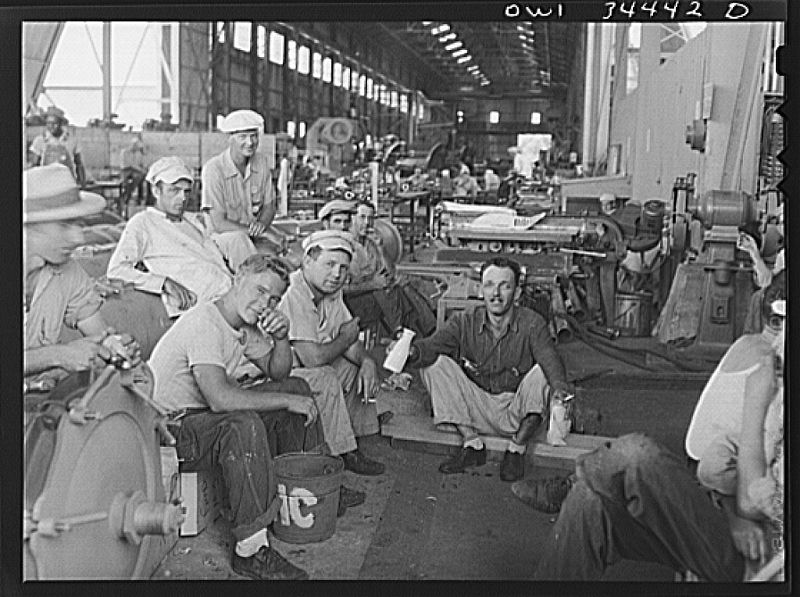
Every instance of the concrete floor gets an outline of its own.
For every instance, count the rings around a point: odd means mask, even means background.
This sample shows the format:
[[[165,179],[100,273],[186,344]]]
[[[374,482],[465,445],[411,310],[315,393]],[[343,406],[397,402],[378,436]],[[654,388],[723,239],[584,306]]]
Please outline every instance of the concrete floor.
[[[386,437],[374,436],[362,440],[368,454],[386,463],[387,473],[379,477],[359,477],[346,472],[346,485],[367,492],[366,504],[350,509],[337,523],[335,535],[324,542],[292,545],[273,538],[270,542],[292,562],[308,571],[311,580],[530,580],[555,516],[537,512],[518,501],[499,477],[499,462],[491,460],[484,466],[460,475],[443,475],[436,469],[444,456],[415,449],[391,447]],[[634,431],[644,431],[681,455],[683,436],[707,376],[646,373],[595,351],[576,340],[559,347],[571,378],[603,373],[581,384],[581,399],[603,411],[602,435],[615,436]],[[181,538],[152,578],[160,580],[239,579],[229,568],[228,522],[222,518],[195,538]],[[671,582],[674,572],[658,565],[624,561],[607,570],[607,580]],[[395,392],[379,397],[379,409],[408,414],[426,412],[430,405],[417,377],[408,392]],[[653,342],[648,339],[620,339],[620,346],[627,346],[634,352]],[[538,477],[563,472],[550,469],[528,469],[525,477]]]

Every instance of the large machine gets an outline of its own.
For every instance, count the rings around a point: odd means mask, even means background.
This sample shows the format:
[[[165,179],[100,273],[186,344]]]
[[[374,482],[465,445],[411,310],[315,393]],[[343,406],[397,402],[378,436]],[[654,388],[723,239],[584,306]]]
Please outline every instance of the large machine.
[[[330,171],[334,176],[338,176],[344,163],[353,161],[353,150],[351,141],[358,131],[356,121],[350,119],[337,117],[325,117],[316,119],[308,129],[306,136],[306,151],[313,156],[319,156],[319,166]]]

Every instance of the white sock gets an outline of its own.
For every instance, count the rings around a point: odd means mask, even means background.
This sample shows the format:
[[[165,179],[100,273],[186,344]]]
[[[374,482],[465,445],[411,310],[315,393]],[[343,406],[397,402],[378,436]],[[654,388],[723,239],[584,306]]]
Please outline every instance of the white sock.
[[[475,449],[480,450],[484,448],[484,443],[482,439],[478,436],[470,439],[464,442],[463,447],[470,447]]]
[[[235,553],[241,557],[252,557],[258,552],[261,547],[265,546],[269,547],[267,532],[268,529],[264,528],[253,535],[237,542],[235,548]]]
[[[509,452],[523,454],[526,452],[526,445],[520,445],[516,443],[512,440],[510,440],[509,445],[507,449]]]

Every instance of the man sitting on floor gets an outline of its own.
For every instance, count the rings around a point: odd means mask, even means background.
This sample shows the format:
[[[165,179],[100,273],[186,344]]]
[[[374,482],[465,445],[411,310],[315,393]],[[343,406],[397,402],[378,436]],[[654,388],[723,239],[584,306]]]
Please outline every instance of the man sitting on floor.
[[[425,299],[417,294],[410,286],[401,284],[395,277],[392,265],[385,259],[383,251],[374,229],[375,209],[372,203],[362,202],[357,205],[351,231],[355,239],[353,259],[350,265],[348,282],[343,288],[345,301],[350,311],[366,321],[381,320],[391,333],[404,326],[423,337],[432,333],[436,325],[436,318]]]
[[[294,367],[291,374],[306,379],[315,395],[327,443],[333,455],[342,455],[346,469],[358,474],[377,475],[384,473],[384,465],[366,457],[357,445],[356,437],[374,434],[379,431],[376,407],[373,400],[380,383],[376,365],[359,340],[359,320],[351,315],[343,301],[341,291],[346,279],[353,251],[350,234],[332,230],[313,232],[303,243],[304,254],[302,268],[291,274],[289,287],[279,307],[287,316],[290,322],[289,336],[294,354]]]
[[[287,561],[268,544],[267,528],[275,518],[278,505],[272,457],[280,453],[313,449],[323,441],[317,426],[318,411],[307,384],[301,379],[288,377],[291,367],[291,351],[287,337],[289,325],[285,316],[275,308],[287,286],[288,272],[282,263],[268,256],[254,254],[241,265],[230,290],[215,302],[202,301],[179,318],[154,347],[149,363],[155,376],[155,400],[181,421],[177,442],[178,457],[184,460],[184,470],[201,470],[220,465],[233,517],[232,533],[235,540],[231,569],[238,574],[264,580],[305,579],[307,574]],[[245,389],[236,384],[235,373],[244,356],[271,380]]]
[[[484,304],[470,313],[456,313],[429,337],[413,341],[408,362],[411,367],[421,367],[421,378],[431,396],[435,424],[455,424],[463,439],[463,448],[455,457],[442,463],[438,469],[445,474],[463,472],[467,467],[484,464],[486,460],[486,448],[478,433],[512,436],[500,470],[503,481],[514,481],[524,476],[524,453],[528,442],[540,426],[553,398],[566,398],[570,391],[564,365],[556,350],[545,319],[533,310],[515,305],[522,293],[519,264],[507,258],[495,257],[485,262],[480,270]]]
[[[49,390],[70,374],[91,369],[115,356],[120,356],[133,363],[139,362],[140,346],[127,333],[119,338],[126,354],[115,355],[110,343],[115,332],[107,325],[99,311],[102,305],[102,297],[96,292],[94,283],[81,266],[71,258],[71,251],[83,243],[84,236],[80,227],[72,222],[76,219],[102,212],[106,204],[102,196],[80,190],[66,165],[56,163],[26,170],[23,175],[24,336],[24,372],[26,388],[37,386],[43,390]],[[61,342],[61,336],[65,326],[78,330],[83,337],[69,342]]]
[[[191,172],[177,156],[158,159],[150,168],[146,176],[156,200],[155,204],[136,214],[128,221],[108,264],[107,275],[109,279],[118,279],[133,284],[137,290],[161,295],[168,315],[175,317],[200,301],[216,300],[230,289],[232,276],[222,254],[213,241],[209,239],[199,221],[184,215],[185,202],[190,196],[193,178]],[[147,271],[142,271],[138,264],[143,264]]]
[[[761,355],[745,382],[738,453],[730,452],[726,468],[727,484],[733,495],[721,495],[699,484],[681,459],[642,434],[625,435],[578,459],[572,487],[562,504],[559,517],[546,544],[536,572],[536,580],[600,580],[608,566],[623,558],[659,563],[704,581],[729,582],[754,579],[770,580],[776,571],[782,573],[784,515],[783,408],[772,406],[783,399],[783,358],[784,334],[781,330],[773,354]],[[779,426],[776,430],[766,423],[771,410],[777,413]],[[785,312],[785,301],[773,301],[777,312]]]

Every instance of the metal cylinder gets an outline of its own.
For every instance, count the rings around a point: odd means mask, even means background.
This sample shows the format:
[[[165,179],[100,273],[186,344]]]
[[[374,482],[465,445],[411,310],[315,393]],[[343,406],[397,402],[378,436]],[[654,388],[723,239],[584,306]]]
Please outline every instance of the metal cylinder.
[[[386,219],[375,219],[375,231],[382,241],[381,245],[386,259],[391,265],[396,265],[401,259],[403,252],[403,243],[401,235],[395,226],[391,222]]]
[[[702,222],[705,228],[709,229],[715,226],[739,226],[758,220],[757,206],[752,197],[741,191],[729,191],[711,190],[701,196],[703,197],[693,196],[687,209],[694,217]]]
[[[572,332],[565,317],[566,313],[566,306],[559,286],[555,285],[550,291],[551,299],[551,307],[552,319],[555,330],[555,335],[557,342],[564,343],[572,339]]]
[[[573,308],[573,314],[577,319],[581,319],[585,313],[585,307],[582,300],[579,295],[572,280],[569,280],[567,291],[567,295]]]

